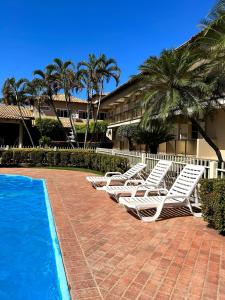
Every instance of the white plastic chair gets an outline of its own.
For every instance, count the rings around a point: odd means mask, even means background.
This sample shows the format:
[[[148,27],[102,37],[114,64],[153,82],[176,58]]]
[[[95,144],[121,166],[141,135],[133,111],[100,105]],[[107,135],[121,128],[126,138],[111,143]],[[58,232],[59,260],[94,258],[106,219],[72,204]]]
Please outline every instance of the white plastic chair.
[[[146,222],[150,222],[154,221],[158,219],[163,208],[166,207],[171,207],[184,206],[188,207],[193,215],[195,215],[191,207],[190,198],[199,181],[202,176],[205,169],[204,166],[195,165],[187,164],[183,169],[179,175],[169,191],[162,189],[159,191],[162,193],[168,193],[164,196],[147,196],[151,190],[146,192],[144,197],[119,197],[119,203],[123,205],[128,209],[134,210],[141,220]],[[156,213],[152,216],[145,216],[141,211],[151,208],[156,208]]]
[[[99,190],[103,190],[104,189],[104,185],[108,186],[114,182],[124,182],[129,179],[139,174],[146,166],[146,164],[140,163],[138,163],[123,174],[119,172],[108,172],[104,175],[106,176],[87,176],[86,178],[92,185],[94,187]]]
[[[152,170],[146,180],[141,180],[135,179],[131,180],[127,180],[123,186],[105,186],[104,189],[108,194],[117,200],[123,194],[131,194],[129,195],[134,196],[139,192],[143,192],[147,190],[152,190],[156,191],[158,189],[164,187],[165,189],[165,177],[170,168],[172,164],[172,161],[164,160],[159,160],[158,162]]]

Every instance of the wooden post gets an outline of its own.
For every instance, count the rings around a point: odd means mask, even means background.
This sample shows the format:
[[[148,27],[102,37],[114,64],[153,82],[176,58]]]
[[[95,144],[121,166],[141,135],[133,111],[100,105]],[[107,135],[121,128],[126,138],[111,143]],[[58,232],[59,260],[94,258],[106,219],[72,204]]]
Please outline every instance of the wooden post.
[[[144,153],[141,153],[141,162],[145,164],[146,162],[146,153],[142,152]]]
[[[21,121],[19,124],[19,146],[18,144],[19,148],[21,148],[23,147],[23,125]]]
[[[216,178],[218,177],[217,170],[218,166],[218,162],[216,161],[210,161],[209,166],[209,178],[211,179]]]

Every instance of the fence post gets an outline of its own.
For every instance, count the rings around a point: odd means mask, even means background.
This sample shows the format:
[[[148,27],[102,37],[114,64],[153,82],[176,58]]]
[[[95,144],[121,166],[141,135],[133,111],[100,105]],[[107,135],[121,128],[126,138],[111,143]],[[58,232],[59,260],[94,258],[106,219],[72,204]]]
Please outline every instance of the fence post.
[[[217,178],[218,175],[217,172],[218,163],[215,161],[210,161],[209,166],[209,177],[210,179]]]
[[[141,161],[144,165],[146,162],[146,153],[142,152],[144,153],[141,153]]]

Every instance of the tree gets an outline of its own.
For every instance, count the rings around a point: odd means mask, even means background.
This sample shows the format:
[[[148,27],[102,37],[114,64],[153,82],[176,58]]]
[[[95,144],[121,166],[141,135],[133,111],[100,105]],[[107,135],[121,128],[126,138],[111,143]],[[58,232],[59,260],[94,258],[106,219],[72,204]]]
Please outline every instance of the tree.
[[[73,70],[73,65],[72,61],[66,61],[64,62],[58,58],[54,58],[54,64],[52,65],[56,73],[56,75],[59,79],[60,84],[62,88],[64,91],[65,98],[67,110],[70,122],[71,130],[72,130],[76,145],[79,147],[79,145],[77,141],[77,137],[75,127],[73,123],[72,114],[71,115],[70,105],[69,105],[71,101],[71,92],[75,89],[77,92],[80,88],[80,85],[78,81],[77,82],[76,77]]]
[[[97,71],[96,69],[97,75],[97,94],[99,95],[97,109],[94,119],[94,126],[93,133],[95,133],[98,118],[101,102],[102,96],[104,95],[104,91],[105,83],[107,83],[112,79],[114,79],[117,87],[119,83],[120,74],[121,72],[118,66],[117,67],[117,62],[112,58],[107,58],[105,54],[101,54],[99,58],[99,65]],[[94,136],[94,135],[95,134],[91,135]]]
[[[45,69],[44,71],[40,70],[36,70],[33,72],[34,76],[38,76],[39,79],[42,85],[43,91],[43,95],[48,102],[51,106],[52,107],[56,117],[63,131],[65,137],[67,141],[71,141],[70,140],[64,127],[63,126],[61,121],[57,113],[55,105],[53,96],[57,94],[61,87],[59,78],[58,77],[56,73],[55,75],[55,69],[52,65],[48,65]],[[71,147],[74,148],[73,143],[70,142]]]
[[[129,146],[129,150],[132,151],[134,147],[133,142],[135,137],[137,133],[137,125],[132,125],[133,124],[129,125],[122,125],[118,128],[117,133],[116,133],[119,138],[124,139],[124,138],[128,140]]]
[[[23,125],[29,137],[31,143],[34,148],[34,143],[32,137],[25,120],[22,112],[22,108],[25,103],[26,103],[27,99],[26,89],[28,81],[28,80],[23,78],[18,80],[17,82],[13,76],[12,78],[8,78],[4,83],[2,92],[4,97],[4,102],[8,104],[12,104],[17,105],[20,115]]]
[[[225,49],[225,0],[220,0],[216,2],[216,3],[209,13],[206,18],[202,20],[200,25],[203,30],[200,36],[196,42],[206,53],[212,57],[216,57],[219,61],[224,63]]]
[[[31,81],[28,82],[26,88],[26,94],[28,94],[30,101],[30,102],[33,106],[35,100],[36,102],[37,100],[37,105],[39,118],[41,121],[42,117],[41,110],[41,106],[44,100],[44,96],[43,94],[44,90],[43,81],[38,78],[36,78]],[[39,129],[41,137],[42,137],[43,133],[42,127],[39,128]]]
[[[135,141],[140,144],[144,144],[148,146],[150,153],[157,154],[159,144],[164,143],[173,139],[174,139],[174,135],[170,133],[171,131],[171,124],[169,123],[164,123],[159,120],[151,120],[143,129],[140,123],[136,135],[134,138]]]
[[[198,56],[188,48],[182,48],[178,50],[164,50],[159,57],[149,57],[140,68],[141,73],[138,76],[145,82],[148,87],[145,97],[144,102],[145,111],[142,122],[143,126],[146,126],[151,119],[157,118],[166,121],[180,113],[194,124],[197,128],[199,132],[209,145],[214,149],[219,161],[222,161],[222,156],[218,147],[207,133],[205,129],[201,125],[201,121],[212,113],[213,109],[211,98],[215,89],[215,81],[208,76],[210,68],[210,62],[202,62]]]
[[[42,132],[41,138],[42,136],[46,136],[52,139],[50,140],[58,140],[63,133],[62,127],[61,126],[57,120],[49,118],[45,118],[41,119],[39,118],[35,120],[35,125],[40,133]]]
[[[99,64],[100,60],[93,54],[89,54],[87,63],[86,61],[82,61],[78,63],[77,68],[78,70],[77,75],[77,79],[81,87],[86,89],[87,97],[87,112],[86,129],[84,141],[84,147],[86,147],[87,140],[88,134],[90,130],[89,126],[90,120],[90,115],[92,111],[93,113],[93,98],[94,92],[98,90],[98,72]]]

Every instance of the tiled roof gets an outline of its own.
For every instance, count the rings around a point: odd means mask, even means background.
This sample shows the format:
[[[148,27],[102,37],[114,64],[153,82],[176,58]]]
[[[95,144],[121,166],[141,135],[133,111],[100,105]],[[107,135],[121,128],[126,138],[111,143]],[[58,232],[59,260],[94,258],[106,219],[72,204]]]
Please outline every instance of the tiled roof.
[[[54,101],[63,101],[61,102],[65,101],[65,95],[63,94],[58,94],[53,96]],[[85,103],[86,101],[73,96],[70,97],[71,102],[78,103]]]
[[[18,107],[14,105],[10,105],[0,104],[0,119],[9,119],[20,120],[21,118]],[[33,118],[33,114],[31,110],[23,107],[21,107],[22,113],[25,119],[28,119]]]

